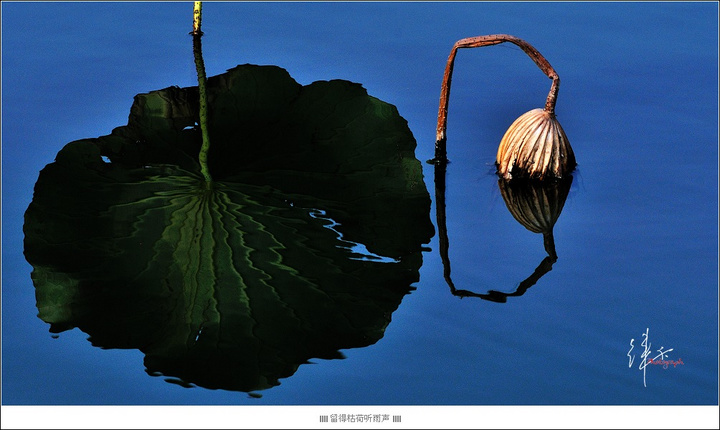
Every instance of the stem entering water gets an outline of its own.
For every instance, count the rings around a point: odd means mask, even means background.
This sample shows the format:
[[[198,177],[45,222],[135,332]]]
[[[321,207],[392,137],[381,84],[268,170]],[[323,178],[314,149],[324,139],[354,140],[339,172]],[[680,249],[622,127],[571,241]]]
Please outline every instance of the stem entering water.
[[[207,92],[206,85],[207,81],[202,53],[201,37],[203,34],[201,30],[202,8],[202,1],[195,1],[193,15],[193,31],[190,33],[193,37],[193,49],[194,57],[198,78],[199,100],[199,109],[200,125],[202,137],[202,144],[198,158],[202,175],[207,183],[212,182],[207,160],[210,143],[208,131]]]

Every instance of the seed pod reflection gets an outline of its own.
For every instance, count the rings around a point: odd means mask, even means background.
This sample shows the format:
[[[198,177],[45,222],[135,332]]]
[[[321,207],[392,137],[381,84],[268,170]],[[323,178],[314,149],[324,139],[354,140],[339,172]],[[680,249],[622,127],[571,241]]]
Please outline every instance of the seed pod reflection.
[[[569,175],[563,179],[543,182],[535,181],[507,181],[502,178],[497,181],[502,196],[509,211],[518,222],[531,232],[543,234],[545,250],[552,259],[557,259],[554,241],[553,228],[562,211],[568,195],[573,177]]]

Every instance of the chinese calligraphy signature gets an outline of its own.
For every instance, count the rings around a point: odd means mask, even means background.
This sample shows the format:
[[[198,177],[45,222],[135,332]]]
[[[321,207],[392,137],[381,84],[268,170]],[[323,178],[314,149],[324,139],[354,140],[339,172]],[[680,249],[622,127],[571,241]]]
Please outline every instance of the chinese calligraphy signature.
[[[646,328],[646,330],[642,335],[642,341],[640,345],[642,347],[641,360],[638,369],[643,371],[643,383],[646,388],[646,376],[647,366],[651,364],[656,365],[662,365],[665,370],[671,365],[676,368],[678,364],[684,365],[681,358],[677,361],[669,359],[669,353],[675,349],[664,349],[664,345],[655,351],[657,354],[655,357],[649,358],[652,354],[651,343],[649,340],[649,328]],[[632,338],[630,342],[630,348],[626,356],[629,358],[628,367],[632,368],[635,358],[635,354],[631,354],[635,347],[634,343],[636,339]]]

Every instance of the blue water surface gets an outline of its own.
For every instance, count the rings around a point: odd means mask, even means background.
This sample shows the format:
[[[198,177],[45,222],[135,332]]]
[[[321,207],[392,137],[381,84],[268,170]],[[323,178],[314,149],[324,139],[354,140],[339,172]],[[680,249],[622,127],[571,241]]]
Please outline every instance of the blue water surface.
[[[279,65],[303,85],[319,80],[344,79],[361,83],[371,95],[396,106],[417,140],[416,157],[423,162],[425,183],[434,199],[434,166],[424,162],[433,157],[440,84],[452,43],[465,37],[508,32],[531,43],[549,60],[562,79],[556,113],[570,140],[579,163],[567,201],[554,230],[558,261],[530,290],[503,303],[453,295],[444,278],[436,233],[423,256],[419,281],[394,314],[382,340],[371,346],[343,351],[346,359],[314,361],[257,398],[236,392],[182,387],[144,373],[143,354],[136,350],[105,350],[93,347],[78,328],[53,337],[37,314],[30,267],[23,257],[23,215],[30,202],[38,173],[68,141],[104,135],[126,123],[133,95],[170,86],[196,86],[190,35],[191,3],[50,3],[2,2],[2,404],[8,405],[718,405],[718,7],[715,2],[559,3],[310,2],[244,3],[209,2],[204,5],[204,56],[208,77],[244,63]],[[517,46],[504,44],[460,51],[456,60],[448,122],[447,222],[453,281],[457,287],[483,294],[490,290],[512,293],[546,256],[541,235],[528,231],[510,215],[499,192],[493,164],[498,143],[512,121],[526,111],[543,105],[551,82]],[[640,367],[644,332],[648,335],[653,357],[660,348],[681,365]]]

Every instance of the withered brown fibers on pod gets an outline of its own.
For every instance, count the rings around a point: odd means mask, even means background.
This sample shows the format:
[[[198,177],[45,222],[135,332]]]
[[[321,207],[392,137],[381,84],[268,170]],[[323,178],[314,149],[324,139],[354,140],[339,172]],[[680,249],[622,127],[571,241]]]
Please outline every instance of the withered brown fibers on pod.
[[[570,174],[576,166],[575,156],[568,140],[554,112],[560,81],[558,75],[549,63],[537,50],[524,40],[505,34],[497,34],[461,39],[455,43],[448,58],[441,89],[434,163],[447,163],[446,133],[448,106],[452,73],[456,54],[459,48],[469,48],[493,45],[510,42],[520,47],[553,82],[544,107],[531,110],[514,121],[502,139],[497,152],[496,162],[498,175],[508,180],[514,178],[528,178],[542,180],[548,178],[561,178]]]

